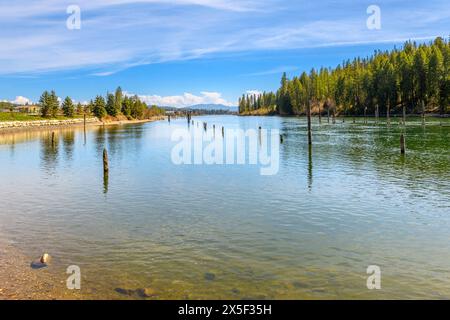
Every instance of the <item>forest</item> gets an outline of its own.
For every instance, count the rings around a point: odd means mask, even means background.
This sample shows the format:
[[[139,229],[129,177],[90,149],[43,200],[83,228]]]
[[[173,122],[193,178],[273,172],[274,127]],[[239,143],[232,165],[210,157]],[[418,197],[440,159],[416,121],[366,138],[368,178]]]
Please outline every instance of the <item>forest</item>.
[[[318,70],[313,68],[309,73],[305,72],[289,80],[285,72],[282,77],[280,88],[275,92],[266,92],[256,95],[243,95],[239,100],[239,113],[243,115],[254,114],[304,115],[310,107],[312,113],[323,113],[330,112],[340,116],[370,114],[384,115],[395,114],[417,114],[434,113],[442,115],[450,113],[450,41],[439,37],[433,41],[419,45],[415,42],[408,41],[400,48],[395,48],[390,51],[376,51],[373,55],[363,58],[359,57],[346,61],[334,68],[328,68],[322,67]]]
[[[73,101],[70,97],[66,97],[60,106],[55,90],[50,92],[46,91],[41,95],[39,102],[41,109],[41,116],[46,118],[51,117],[55,117],[62,113],[66,117],[73,117],[77,114],[80,115],[82,114],[93,115],[100,119],[107,117],[116,118],[122,116],[128,119],[145,119],[154,116],[164,115],[164,110],[156,106],[149,107],[135,95],[130,97],[123,94],[122,88],[118,87],[114,94],[107,93],[106,98],[100,95],[98,95],[86,105],[79,103],[75,105]]]

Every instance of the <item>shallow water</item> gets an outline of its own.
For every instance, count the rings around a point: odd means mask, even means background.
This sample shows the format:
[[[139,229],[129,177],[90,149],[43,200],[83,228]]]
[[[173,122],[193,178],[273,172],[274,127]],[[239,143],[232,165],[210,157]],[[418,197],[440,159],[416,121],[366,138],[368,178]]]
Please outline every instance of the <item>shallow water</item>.
[[[188,128],[185,119],[134,125],[88,128],[85,135],[82,128],[56,130],[57,142],[52,146],[50,130],[0,134],[0,235],[28,255],[35,256],[48,251],[53,257],[51,269],[59,279],[65,280],[65,268],[70,265],[79,265],[82,273],[82,292],[89,298],[142,298],[137,294],[116,289],[152,288],[159,299],[248,298],[270,299],[363,298],[450,298],[450,121],[446,120],[443,127],[435,119],[422,128],[419,119],[410,119],[404,129],[395,118],[389,127],[384,123],[376,124],[372,118],[366,126],[360,118],[355,125],[351,119],[330,124],[313,119],[313,145],[310,154],[306,141],[305,118],[211,116],[193,119],[217,128],[217,139],[221,138],[218,128],[277,128],[286,136],[280,148],[280,170],[275,176],[262,176],[257,165],[174,165],[171,159],[171,151],[176,143],[171,141],[171,133],[178,128]],[[368,265],[380,266],[382,274],[382,290],[370,291],[366,286]],[[109,151],[110,172],[108,181],[103,179],[102,152],[105,146]],[[406,133],[407,155],[401,156],[399,150],[399,135]]]

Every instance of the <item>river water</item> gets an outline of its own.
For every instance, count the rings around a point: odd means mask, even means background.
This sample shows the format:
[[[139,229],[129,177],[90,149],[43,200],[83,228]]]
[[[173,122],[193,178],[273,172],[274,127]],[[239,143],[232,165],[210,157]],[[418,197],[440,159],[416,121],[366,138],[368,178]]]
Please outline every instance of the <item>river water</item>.
[[[177,129],[188,129],[186,119],[120,126],[54,129],[0,134],[0,237],[31,257],[48,251],[54,258],[49,268],[59,281],[65,281],[67,265],[80,266],[82,277],[82,291],[86,298],[135,299],[143,298],[136,289],[150,287],[154,299],[317,299],[450,298],[450,121],[432,120],[423,128],[419,119],[410,119],[404,129],[395,118],[391,124],[348,120],[328,124],[326,119],[313,119],[313,146],[308,149],[305,118],[209,116],[195,118],[190,132],[203,130],[202,123],[207,121],[209,133],[216,126],[215,139],[222,139],[220,129],[278,129],[285,139],[279,147],[279,170],[274,175],[261,175],[260,165],[178,165],[173,162],[172,152],[176,143],[170,138]],[[367,267],[377,265],[381,271],[381,290],[367,289]],[[110,170],[108,179],[104,179],[102,167],[102,151],[108,149]],[[399,139],[401,133],[405,133],[407,149],[405,157],[400,154]],[[51,131],[56,133],[56,143],[51,142]]]

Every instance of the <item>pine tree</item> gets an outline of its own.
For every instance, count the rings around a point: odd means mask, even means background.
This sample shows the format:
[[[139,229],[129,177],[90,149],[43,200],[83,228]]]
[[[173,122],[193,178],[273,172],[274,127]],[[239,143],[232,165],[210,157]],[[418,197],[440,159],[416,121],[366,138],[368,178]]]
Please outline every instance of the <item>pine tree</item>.
[[[48,117],[50,114],[50,98],[49,100],[50,94],[47,92],[49,91],[44,91],[39,100],[39,104],[41,109],[41,113],[42,117]]]
[[[106,108],[106,104],[104,98],[101,96],[97,96],[93,104],[93,109],[92,111],[95,116],[101,120],[101,119],[107,115]]]
[[[115,97],[114,103],[114,107],[116,115],[120,113],[122,108],[123,97],[123,93],[121,88],[120,86],[116,89],[114,99]]]
[[[106,110],[107,114],[113,117],[116,117],[118,113],[115,104],[115,96],[112,94],[108,93],[107,95]]]
[[[276,93],[263,93],[261,97],[243,96],[240,102],[240,110],[251,110],[276,105],[276,112],[280,114],[299,114],[304,112],[306,106],[310,104],[328,106],[334,105],[341,112],[346,113],[351,110],[353,114],[362,114],[366,109],[373,113],[376,109],[383,113],[394,112],[401,113],[404,108],[409,112],[422,112],[422,104],[430,106],[435,110],[437,106],[441,114],[449,111],[450,97],[450,42],[438,37],[434,42],[418,46],[413,42],[406,42],[402,49],[395,49],[391,51],[377,51],[371,56],[363,59],[357,58],[344,62],[333,69],[321,68],[318,73],[314,69],[307,75],[304,71],[301,76],[289,80],[284,72],[281,80],[280,87]]]
[[[48,98],[48,104],[50,115],[50,116],[54,118],[57,117],[59,110],[59,103],[58,98],[55,92],[56,91],[51,91],[51,92]]]
[[[74,107],[72,99],[70,97],[66,97],[62,104],[62,109],[64,116],[69,117],[73,117],[74,115]]]

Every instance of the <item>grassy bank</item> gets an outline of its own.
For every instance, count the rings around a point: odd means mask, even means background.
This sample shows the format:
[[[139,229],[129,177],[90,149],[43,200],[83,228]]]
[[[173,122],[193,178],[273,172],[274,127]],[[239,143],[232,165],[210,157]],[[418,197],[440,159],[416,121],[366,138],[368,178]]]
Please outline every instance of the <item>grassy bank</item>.
[[[0,112],[0,122],[13,121],[29,121],[50,120],[67,120],[79,118],[83,118],[83,115],[77,115],[72,118],[70,118],[62,116],[58,116],[54,118],[43,117],[39,115],[32,115],[24,113],[10,112]]]
[[[268,116],[275,115],[277,114],[276,110],[273,109],[275,108],[260,108],[260,109],[249,111],[243,112],[238,115],[243,116]]]

